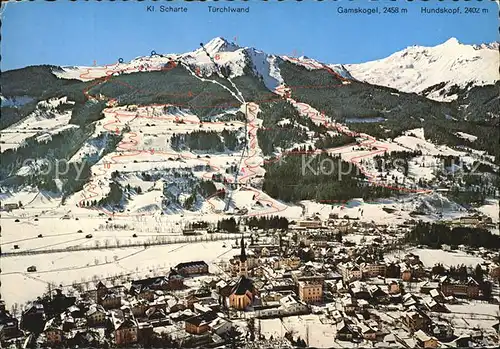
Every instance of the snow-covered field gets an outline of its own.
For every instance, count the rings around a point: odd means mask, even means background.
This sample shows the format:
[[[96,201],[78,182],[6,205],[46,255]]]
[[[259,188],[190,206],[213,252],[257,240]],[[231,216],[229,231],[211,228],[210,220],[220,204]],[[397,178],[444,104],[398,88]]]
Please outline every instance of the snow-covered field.
[[[75,282],[84,282],[91,281],[94,276],[101,278],[110,277],[120,274],[130,274],[132,278],[137,277],[159,275],[166,272],[179,263],[195,260],[203,260],[207,262],[211,272],[220,272],[220,270],[214,263],[221,260],[232,258],[235,253],[228,243],[226,248],[223,241],[166,245],[146,248],[141,247],[122,249],[98,250],[48,254],[28,256],[19,256],[2,258],[2,295],[8,306],[16,302],[22,304],[39,296],[43,293],[48,282],[53,282],[57,285],[67,286]],[[37,268],[37,272],[26,273],[26,268],[34,264]]]
[[[299,337],[305,340],[309,339],[308,347],[319,348],[330,348],[334,346],[336,331],[335,326],[329,323],[322,324],[319,315],[308,315],[285,317],[282,322],[278,319],[270,319],[260,320],[261,332],[267,338],[272,335],[275,338],[280,338],[284,336],[287,331],[292,331],[296,337]]]
[[[493,223],[499,223],[499,215],[500,213],[499,200],[487,200],[486,204],[477,208],[477,210],[486,215],[492,218]]]
[[[409,250],[408,253],[412,253],[418,255],[425,267],[432,267],[436,264],[440,263],[447,267],[459,265],[464,264],[464,265],[473,267],[486,261],[482,258],[478,257],[469,255],[462,251],[450,252],[441,250],[429,249],[417,249],[419,248]]]

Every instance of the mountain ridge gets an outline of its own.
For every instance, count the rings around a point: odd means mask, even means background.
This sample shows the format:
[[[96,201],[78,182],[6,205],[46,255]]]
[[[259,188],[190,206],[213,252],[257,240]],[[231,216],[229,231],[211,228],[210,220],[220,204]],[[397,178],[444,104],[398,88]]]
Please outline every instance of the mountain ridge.
[[[378,85],[392,87],[404,92],[419,93],[431,99],[448,102],[457,99],[458,95],[454,91],[458,89],[468,90],[474,86],[481,86],[493,84],[500,79],[498,71],[498,43],[494,43],[475,45],[468,45],[460,43],[456,38],[450,38],[442,44],[430,47],[415,45],[396,52],[384,58],[359,64],[348,64],[347,68],[356,79]]]

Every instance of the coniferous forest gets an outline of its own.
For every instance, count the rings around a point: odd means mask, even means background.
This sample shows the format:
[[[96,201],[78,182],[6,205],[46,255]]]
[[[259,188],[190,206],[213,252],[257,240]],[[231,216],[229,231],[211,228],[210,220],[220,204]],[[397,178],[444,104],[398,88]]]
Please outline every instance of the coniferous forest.
[[[500,249],[500,236],[493,234],[486,229],[471,227],[450,227],[444,224],[419,222],[406,236],[407,241],[418,244],[426,245],[432,248],[440,249],[443,244],[455,246],[463,244],[474,248],[483,247],[494,249]]]

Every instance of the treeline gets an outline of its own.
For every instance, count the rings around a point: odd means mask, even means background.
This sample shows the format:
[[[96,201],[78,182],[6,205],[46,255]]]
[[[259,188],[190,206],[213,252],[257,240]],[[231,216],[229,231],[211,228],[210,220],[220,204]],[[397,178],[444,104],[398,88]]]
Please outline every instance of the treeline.
[[[256,228],[265,230],[272,229],[280,229],[287,230],[289,225],[289,221],[285,217],[273,216],[268,217],[266,216],[261,216],[259,217],[253,216],[246,219],[245,222],[246,225],[251,228]]]
[[[4,129],[21,120],[27,116],[36,109],[36,101],[32,101],[21,106],[15,107],[1,107],[0,130]]]
[[[430,100],[420,95],[404,93],[390,88],[353,81],[343,86],[340,80],[325,70],[309,70],[288,62],[283,62],[279,67],[286,84],[292,86],[318,86],[318,88],[298,88],[292,90],[292,97],[317,109],[338,120],[350,118],[383,117],[387,121],[374,123],[349,123],[350,130],[366,133],[381,139],[394,138],[400,135],[406,130],[423,127],[425,132],[425,137],[435,143],[453,146],[464,146],[486,151],[496,157],[496,163],[500,165],[500,148],[498,144],[500,133],[498,110],[497,96],[499,84],[473,88],[466,93],[460,94],[458,100],[451,103],[443,103]],[[458,137],[455,133],[460,131],[479,137],[473,141]]]
[[[467,187],[463,189],[455,187],[445,194],[456,203],[466,206],[475,205],[479,205],[484,204],[487,198],[495,195],[496,191],[496,187],[486,187],[474,189],[474,188]]]
[[[419,149],[418,151],[394,151],[389,153],[386,151],[381,155],[377,155],[374,157],[375,167],[380,172],[384,171],[388,171],[400,169],[403,171],[404,176],[408,176],[409,166],[409,161],[415,157],[423,155]]]
[[[60,67],[49,65],[40,65],[38,66],[31,66],[2,73],[2,96],[7,97],[28,96],[33,98],[33,101],[18,108],[6,108],[2,107],[2,117],[0,120],[0,128],[4,128],[20,120],[25,117],[35,109],[37,102],[51,98],[67,96],[69,100],[74,101],[76,111],[72,117],[70,123],[81,125],[88,125],[95,117],[89,118],[89,122],[85,122],[86,116],[98,114],[94,108],[91,112],[84,110],[88,107],[86,104],[87,98],[84,93],[95,82],[91,81],[85,82],[74,79],[64,79],[56,77],[52,72],[62,69]]]
[[[356,138],[352,136],[341,134],[335,136],[331,136],[330,134],[323,135],[325,136],[319,138],[315,143],[315,147],[318,149],[327,149],[334,148],[350,144],[354,144],[356,142]]]
[[[211,180],[203,180],[195,187],[197,188],[197,192],[206,199],[207,198],[215,194],[217,194],[216,196],[220,198],[220,199],[224,199],[225,197],[225,190],[223,189],[218,191],[215,186],[214,182]]]
[[[438,263],[433,266],[431,271],[433,275],[448,276],[456,280],[465,281],[470,277],[474,278],[478,283],[483,281],[485,276],[487,275],[486,271],[482,268],[480,264],[477,264],[475,268],[469,267],[463,264],[458,265],[454,266],[444,267],[443,263]]]
[[[494,249],[500,249],[500,236],[493,234],[487,230],[482,228],[466,227],[459,227],[451,228],[445,224],[419,222],[411,231],[406,234],[407,241],[418,244],[426,245],[439,250],[443,244],[455,246],[462,245],[466,245],[472,247],[482,247]]]
[[[49,149],[46,155],[51,157],[41,158],[48,162],[42,164],[38,169],[20,179],[22,184],[34,186],[41,190],[45,190],[57,193],[60,192],[63,194],[63,200],[68,196],[82,189],[91,176],[91,166],[95,165],[102,157],[116,149],[117,144],[121,141],[122,136],[115,134],[101,134],[94,139],[97,143],[101,145],[102,149],[98,156],[86,156],[77,162],[71,163],[63,162],[56,166],[57,161],[64,160],[68,161],[82,145],[88,135],[81,136],[79,132],[73,133],[70,132],[59,137],[55,137],[47,143],[56,144],[56,148],[51,151]],[[45,145],[38,144],[43,149]],[[58,183],[62,185],[58,188]],[[34,151],[35,156],[38,153]]]
[[[353,164],[343,161],[339,156],[333,157],[324,153],[318,154],[304,154],[305,148],[297,149],[301,154],[289,154],[278,160],[268,162],[265,166],[266,173],[264,177],[263,190],[274,198],[290,202],[305,200],[311,200],[333,202],[356,198],[371,199],[399,194],[399,191],[380,186],[372,186],[365,180],[365,176]]]
[[[446,115],[454,116],[458,113],[455,108],[447,103],[436,102],[415,94],[403,93],[394,89],[356,81],[349,81],[349,84],[342,84],[342,80],[331,74],[326,69],[308,70],[301,66],[288,62],[281,62],[280,67],[280,72],[286,84],[290,86],[308,86],[312,88],[297,88],[292,90],[292,98],[310,105],[316,109],[324,112],[329,116],[337,120],[345,120],[349,118],[375,118],[379,117],[391,119],[397,119],[401,123],[413,118],[416,120],[434,118],[440,118],[444,119]]]
[[[350,129],[357,132],[369,134],[380,139],[393,139],[401,135],[404,131],[416,128],[423,128],[426,139],[436,144],[445,144],[451,147],[466,147],[485,151],[489,154],[495,156],[495,163],[500,166],[500,147],[498,147],[498,140],[500,137],[500,129],[498,121],[492,120],[488,121],[441,119],[427,119],[423,122],[416,119],[410,118],[403,123],[398,120],[390,120],[380,123],[353,123],[349,124]],[[479,137],[473,141],[457,136],[456,132],[464,132]]]
[[[217,223],[217,229],[220,231],[226,231],[229,233],[238,233],[239,231],[239,226],[235,219],[231,217],[232,218],[219,220]]]
[[[238,140],[235,133],[224,129],[221,134],[215,131],[198,130],[187,134],[173,134],[170,141],[172,149],[177,151],[186,150],[194,150],[223,152],[226,148],[230,150],[235,150],[238,144]]]
[[[240,111],[235,112],[237,113],[225,113],[222,115],[217,117],[216,120],[217,121],[223,122],[236,121],[246,122],[246,118],[245,114]]]
[[[2,179],[16,171],[21,167],[24,162],[30,159],[65,159],[79,148],[95,129],[92,125],[86,128],[73,128],[67,129],[57,134],[51,135],[50,139],[38,142],[35,137],[27,138],[24,143],[20,147],[6,150],[0,154],[0,160],[2,164],[0,172]]]
[[[108,97],[117,99],[120,105],[135,104],[139,105],[160,104],[166,104],[181,105],[189,109],[202,119],[221,114],[230,108],[240,107],[240,103],[227,91],[217,84],[201,81],[193,76],[179,63],[175,68],[169,70],[137,72],[128,74],[120,74],[111,78],[104,83],[93,87],[90,91],[91,96],[100,93]],[[247,101],[258,100],[264,93],[268,95],[269,91],[257,79],[249,77],[238,77],[233,80]],[[214,74],[211,79],[217,81],[223,85],[227,85],[227,81]]]
[[[72,111],[70,122],[71,124],[82,125],[87,125],[93,122],[104,118],[103,110],[104,110],[106,106],[106,102],[100,101],[89,100],[83,103],[76,103]]]
[[[308,140],[307,132],[300,128],[285,125],[281,126],[275,126],[274,128],[264,129],[258,129],[257,134],[258,143],[264,155],[271,155],[275,152],[277,147],[281,148],[285,150],[298,143],[302,143]]]
[[[322,125],[317,125],[308,117],[301,116],[292,104],[283,100],[262,104],[260,107],[259,118],[263,120],[263,128],[258,130],[257,135],[259,145],[265,155],[270,155],[275,152],[277,147],[284,149],[290,148],[299,143],[303,143],[309,139],[309,135],[307,134],[307,130],[315,132],[315,135],[326,132],[326,127]],[[281,122],[286,119],[288,122]]]
[[[120,185],[120,184],[113,180],[110,184],[110,190],[107,195],[98,201],[98,205],[100,206],[105,205],[116,206],[120,206],[124,198],[123,195],[124,194],[123,190]]]
[[[475,268],[465,266],[464,264],[453,266],[446,268],[441,264],[436,264],[432,269],[432,275],[448,276],[454,280],[458,280],[462,282],[467,282],[469,278],[473,279],[477,282],[482,293],[483,299],[488,300],[492,297],[492,283],[484,279],[488,272],[482,268],[480,264],[477,264]]]

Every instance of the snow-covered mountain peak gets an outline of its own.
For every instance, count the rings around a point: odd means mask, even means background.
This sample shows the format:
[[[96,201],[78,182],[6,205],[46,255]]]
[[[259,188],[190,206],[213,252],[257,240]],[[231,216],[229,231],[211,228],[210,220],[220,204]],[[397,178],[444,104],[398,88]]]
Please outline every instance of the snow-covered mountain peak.
[[[428,98],[443,101],[455,100],[456,96],[450,93],[455,85],[462,88],[468,85],[476,86],[493,84],[500,79],[498,71],[498,61],[499,57],[498,50],[494,45],[472,45],[462,44],[455,38],[451,38],[443,43],[433,47],[413,46],[397,52],[385,58],[361,64],[351,64],[346,67],[356,79],[379,85],[395,88],[404,92],[419,93],[427,89],[426,94]]]
[[[240,48],[237,44],[231,43],[225,39],[221,37],[217,37],[207,42],[209,43],[203,44],[203,45],[205,49],[208,53],[213,54],[223,52],[234,52],[240,49]],[[199,50],[202,49],[201,47]]]
[[[462,44],[458,41],[458,39],[454,37],[452,37],[443,43],[443,44],[437,46],[444,46],[451,47]]]

